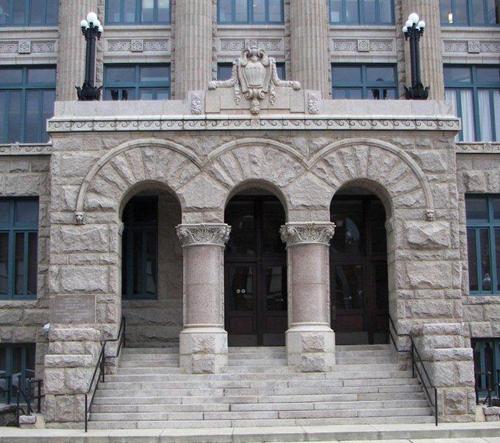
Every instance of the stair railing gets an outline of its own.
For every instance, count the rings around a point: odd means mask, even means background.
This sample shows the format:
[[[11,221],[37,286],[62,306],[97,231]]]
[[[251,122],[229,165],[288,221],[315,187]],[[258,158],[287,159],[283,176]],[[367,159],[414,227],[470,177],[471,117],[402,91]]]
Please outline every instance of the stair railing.
[[[438,394],[437,389],[433,384],[413,338],[412,334],[399,334],[392,318],[388,313],[389,327],[389,335],[395,349],[399,353],[409,353],[411,358],[412,368],[412,376],[418,378],[422,385],[427,398],[434,411],[435,425],[438,426]],[[405,337],[410,339],[410,349],[400,349],[396,339],[398,337]]]
[[[88,432],[88,419],[92,403],[100,381],[105,382],[106,349],[106,343],[118,342],[116,353],[112,358],[116,358],[120,355],[122,347],[125,347],[125,339],[126,321],[124,317],[122,317],[117,337],[114,339],[108,340],[101,342],[101,348],[87,392],[84,394],[85,408],[85,432]]]
[[[17,379],[16,394],[16,426],[20,426],[20,415],[26,415],[30,416],[33,412],[40,413],[41,411],[42,389],[42,385],[43,381],[41,379],[29,378],[19,375]],[[32,401],[36,401],[36,409],[33,409],[32,405]],[[34,396],[35,390],[34,387],[36,387],[36,392]]]

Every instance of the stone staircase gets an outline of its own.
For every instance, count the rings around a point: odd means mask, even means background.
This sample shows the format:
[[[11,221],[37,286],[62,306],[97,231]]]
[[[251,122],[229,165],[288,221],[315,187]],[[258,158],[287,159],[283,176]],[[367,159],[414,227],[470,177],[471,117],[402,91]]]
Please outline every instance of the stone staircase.
[[[407,423],[433,423],[433,416],[421,387],[410,371],[400,370],[389,345],[336,346],[337,365],[332,373],[297,373],[289,370],[286,364],[285,347],[229,348],[229,366],[224,374],[210,375],[182,374],[178,366],[178,350],[171,348],[124,348],[117,375],[109,375],[99,387],[92,406],[89,425],[90,429],[127,429],[253,427],[307,425]]]

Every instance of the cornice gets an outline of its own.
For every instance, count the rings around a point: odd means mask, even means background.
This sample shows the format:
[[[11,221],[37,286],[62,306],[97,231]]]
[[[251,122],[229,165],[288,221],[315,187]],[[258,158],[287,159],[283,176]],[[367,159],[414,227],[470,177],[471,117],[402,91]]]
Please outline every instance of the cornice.
[[[52,143],[40,144],[24,144],[14,143],[12,144],[0,144],[0,156],[30,156],[51,155],[52,151]]]

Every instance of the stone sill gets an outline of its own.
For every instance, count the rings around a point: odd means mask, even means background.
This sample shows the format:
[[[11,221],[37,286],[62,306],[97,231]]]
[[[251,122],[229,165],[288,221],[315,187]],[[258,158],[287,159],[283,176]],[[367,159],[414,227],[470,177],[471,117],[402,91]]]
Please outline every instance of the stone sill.
[[[49,142],[44,144],[14,143],[10,144],[0,144],[0,156],[30,156],[51,155],[52,149],[52,144],[53,143]]]
[[[500,142],[458,142],[456,146],[458,155],[459,154],[500,154]]]

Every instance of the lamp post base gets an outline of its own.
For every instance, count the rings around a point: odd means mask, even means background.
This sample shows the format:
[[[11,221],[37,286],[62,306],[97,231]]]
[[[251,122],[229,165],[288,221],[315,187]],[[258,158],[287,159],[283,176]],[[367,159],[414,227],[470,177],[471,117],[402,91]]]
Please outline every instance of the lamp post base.
[[[77,87],[76,86],[78,99],[81,101],[91,101],[100,100],[102,85],[101,87],[97,87],[91,86],[87,83],[84,83],[82,87]]]
[[[421,84],[423,83],[418,83],[415,87],[411,87],[409,88],[405,86],[405,95],[406,99],[411,100],[427,100],[429,96],[430,87],[425,87]]]

